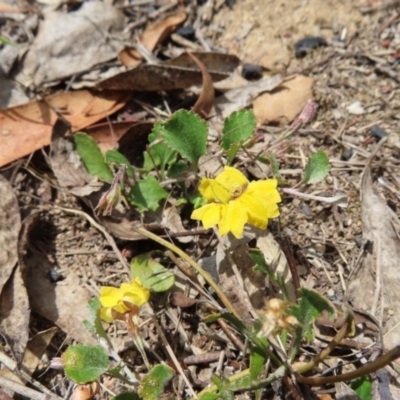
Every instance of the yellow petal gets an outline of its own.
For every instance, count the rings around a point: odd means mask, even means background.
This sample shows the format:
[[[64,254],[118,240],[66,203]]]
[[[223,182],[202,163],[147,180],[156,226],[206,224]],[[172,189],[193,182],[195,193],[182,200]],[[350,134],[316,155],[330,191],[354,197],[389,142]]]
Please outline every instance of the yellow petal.
[[[225,235],[229,232],[232,232],[237,239],[241,237],[246,223],[248,219],[246,209],[237,201],[232,200],[229,203],[219,224],[219,232],[221,236]]]
[[[267,207],[267,218],[272,218],[276,217],[280,215],[279,208],[277,205],[277,203],[281,202],[281,197],[278,190],[276,189],[277,185],[277,181],[275,179],[266,180],[258,181],[251,182],[246,193],[252,196],[260,201],[263,205]]]
[[[122,292],[118,288],[103,286],[100,290],[100,302],[103,307],[112,307],[117,304],[120,299],[122,299]]]
[[[201,182],[198,189],[203,198],[208,202],[214,202],[218,200],[215,196],[210,183],[214,182],[214,179],[211,179],[204,177]]]
[[[232,198],[232,196],[230,190],[221,185],[217,180],[220,175],[215,180],[211,180],[210,185],[213,195],[215,200],[212,200],[215,202],[227,204]]]
[[[246,210],[248,218],[248,222],[253,225],[259,228],[264,229],[266,228],[268,222],[268,218],[269,212],[268,207],[264,206],[262,202],[257,198],[256,198],[251,195],[247,192],[241,196],[237,201],[241,206],[242,208]]]
[[[218,224],[222,216],[223,209],[227,206],[217,203],[211,203],[213,204],[208,204],[197,209],[192,212],[191,218],[197,220],[201,220],[204,228],[208,229]]]
[[[111,308],[107,307],[108,308],[101,308],[100,313],[101,318],[105,321],[109,323],[111,323],[113,320]]]
[[[214,193],[218,196],[219,200],[225,203],[230,200],[233,200],[242,194],[246,189],[249,183],[246,177],[237,169],[229,166],[225,166],[223,172],[216,177],[215,182],[219,184],[224,190],[228,192],[229,197],[226,196],[222,197],[213,187]]]

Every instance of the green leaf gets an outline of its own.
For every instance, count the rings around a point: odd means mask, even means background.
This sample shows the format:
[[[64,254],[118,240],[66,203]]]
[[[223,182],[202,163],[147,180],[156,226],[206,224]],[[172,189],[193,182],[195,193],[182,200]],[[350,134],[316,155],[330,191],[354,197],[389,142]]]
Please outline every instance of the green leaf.
[[[111,398],[111,400],[143,400],[137,393],[133,392],[125,392]]]
[[[171,368],[165,365],[157,365],[141,380],[140,386],[138,390],[139,395],[145,400],[157,400],[159,396],[163,393],[164,387],[173,376],[174,372]]]
[[[8,45],[12,47],[17,47],[19,46],[15,43],[2,36],[0,36],[0,43],[2,43],[6,45]]]
[[[220,396],[217,392],[216,394],[214,393],[207,393],[203,394],[200,398],[200,400],[217,400],[221,397]]]
[[[323,180],[328,173],[330,169],[329,160],[326,154],[322,151],[317,151],[319,152],[313,154],[310,158],[305,168],[303,180],[302,179],[301,184],[310,184],[319,182]]]
[[[229,380],[223,377],[219,377],[214,375],[211,379],[218,388],[219,390],[219,399],[226,400],[234,400],[234,395],[230,389],[229,388],[229,384],[230,384]]]
[[[277,180],[279,185],[287,185],[288,183],[288,181],[282,176],[280,172],[279,167],[277,160],[275,156],[272,152],[268,152],[268,157],[272,172],[274,176]]]
[[[169,120],[164,123],[162,131],[162,136],[167,144],[173,149],[177,151],[182,157],[190,161],[194,165],[194,169],[198,170],[198,161],[201,156],[206,154],[207,134],[207,124],[196,113],[183,110],[179,110],[172,115]]]
[[[109,165],[115,165],[119,168],[120,164],[125,164],[126,166],[126,173],[130,178],[134,178],[135,176],[134,170],[131,164],[127,158],[121,153],[115,150],[108,150],[105,154],[105,162]]]
[[[168,290],[175,282],[175,276],[172,272],[168,270],[162,265],[153,259],[150,255],[152,253],[146,253],[133,258],[131,262],[131,270],[132,276],[139,278],[143,286],[156,292],[162,292]]]
[[[158,182],[155,177],[151,176],[147,176],[145,179],[137,181],[132,188],[128,196],[130,202],[138,207],[140,212],[148,210],[156,211],[159,205],[159,200],[168,198],[168,192],[163,189]]]
[[[85,383],[96,380],[109,368],[109,361],[108,357],[101,346],[78,345],[74,346],[70,346],[64,354],[63,357],[66,375],[77,383]]]
[[[99,180],[109,183],[111,183],[113,179],[113,174],[111,170],[104,160],[104,157],[95,141],[87,134],[82,132],[77,132],[73,137],[76,149],[82,160],[85,167],[90,175],[97,176]]]
[[[154,169],[159,166],[162,172],[165,172],[166,166],[172,163],[176,160],[176,152],[163,142],[152,144],[157,140],[162,138],[162,132],[164,128],[162,121],[157,121],[154,126],[151,133],[149,135],[149,141],[151,144],[148,151],[144,152],[144,163],[143,167],[146,171],[150,171]]]
[[[88,305],[89,305],[90,319],[88,320],[84,320],[83,323],[88,330],[89,330],[92,335],[97,335],[101,338],[106,340],[110,349],[114,348],[104,328],[102,322],[100,315],[100,310],[101,306],[98,298],[93,299],[89,300]]]
[[[244,335],[256,346],[263,350],[266,355],[271,354],[268,344],[268,340],[264,337],[258,337],[257,332],[254,327],[250,328],[245,325],[244,322],[232,314],[228,313],[224,313],[218,314],[211,315],[205,318],[204,321],[206,323],[215,322],[218,318],[222,318],[226,320],[236,328],[240,332]],[[258,328],[259,331],[259,325]]]
[[[229,164],[233,159],[239,149],[241,144],[247,139],[253,135],[256,125],[256,119],[252,110],[242,110],[233,113],[225,120],[222,135],[222,140],[221,147],[227,151]]]
[[[363,400],[372,400],[372,384],[368,376],[362,376],[350,382],[350,388]]]
[[[168,177],[171,178],[181,175],[189,170],[189,167],[186,162],[182,160],[179,160],[171,164],[167,174]]]
[[[316,291],[302,288],[300,290],[300,300],[299,305],[292,308],[291,314],[297,318],[301,325],[295,328],[296,342],[298,345],[304,336],[307,341],[311,342],[314,337],[313,335],[312,324],[317,317],[321,315],[324,310],[328,311],[329,317],[333,320],[336,316],[336,310],[333,304],[326,298]]]
[[[250,258],[254,261],[256,265],[253,268],[254,271],[261,271],[266,275],[272,280],[277,282],[277,278],[266,262],[263,254],[260,250],[256,249],[250,249],[249,254]]]
[[[259,347],[256,346],[251,348],[250,353],[250,365],[249,369],[250,381],[254,382],[258,381],[260,376],[264,372],[265,366],[265,360],[266,362],[265,352]],[[262,390],[260,389],[255,391],[255,399],[260,400],[262,395]]]

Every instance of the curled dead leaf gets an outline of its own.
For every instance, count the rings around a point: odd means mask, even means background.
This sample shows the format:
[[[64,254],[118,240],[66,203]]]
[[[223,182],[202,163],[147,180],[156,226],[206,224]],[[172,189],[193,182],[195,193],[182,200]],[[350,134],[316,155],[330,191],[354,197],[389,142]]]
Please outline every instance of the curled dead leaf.
[[[186,17],[187,17],[184,11],[157,22],[149,26],[139,38],[139,42],[147,48],[148,50],[153,51],[156,46],[161,43],[175,31],[179,24],[185,21]],[[126,67],[137,67],[143,60],[143,56],[137,51],[132,48],[126,47],[119,53],[118,58]]]

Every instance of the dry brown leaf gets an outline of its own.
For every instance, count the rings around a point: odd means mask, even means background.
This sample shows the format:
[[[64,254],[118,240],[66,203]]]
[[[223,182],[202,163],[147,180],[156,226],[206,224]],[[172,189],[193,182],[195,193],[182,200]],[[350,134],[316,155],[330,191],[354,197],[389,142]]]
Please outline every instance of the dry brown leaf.
[[[17,199],[13,191],[11,184],[0,174],[0,244],[1,248],[0,255],[0,264],[1,268],[0,279],[0,293],[1,293],[5,284],[9,278],[18,260],[18,237],[21,226],[21,221],[19,208]]]
[[[61,92],[47,97],[43,100],[37,100],[23,105],[10,108],[0,111],[0,167],[41,148],[50,143],[52,129],[58,117],[55,110],[71,123],[73,132],[95,123],[123,107],[131,95],[126,92],[107,91],[100,93],[83,90],[72,92]]]
[[[244,86],[228,90],[222,95],[217,98],[215,102],[216,109],[220,112],[223,118],[227,118],[232,113],[249,106],[255,97],[261,93],[266,92],[270,92],[280,85],[283,79],[282,74],[278,74],[271,77],[256,82],[250,83]]]
[[[194,85],[198,85],[202,83],[202,77],[201,72],[196,64],[193,60],[187,53],[184,53],[177,58],[155,65],[142,65],[129,71],[124,72],[99,82],[96,87],[101,89],[151,91],[184,89]],[[203,63],[214,81],[218,81],[226,78],[238,66],[240,62],[238,58],[232,55],[217,53],[191,53]]]
[[[350,302],[357,308],[370,312],[375,305],[378,311],[378,319],[382,318],[379,311],[383,302],[384,313],[383,318],[384,347],[389,349],[399,345],[400,297],[400,278],[398,270],[400,263],[400,240],[392,223],[392,218],[387,205],[374,190],[371,175],[370,168],[366,166],[361,184],[362,229],[364,241],[368,240],[373,243],[372,253],[366,252],[363,265],[350,283],[348,293]],[[379,302],[374,304],[377,285],[381,285]],[[400,362],[394,362],[397,371],[400,372]],[[377,279],[380,273],[381,279]]]
[[[247,323],[251,323],[251,316],[254,317],[254,310],[260,309],[264,306],[264,302],[266,285],[266,276],[261,272],[253,270],[254,263],[249,256],[249,248],[247,243],[253,238],[245,236],[241,239],[236,239],[230,236],[220,238],[220,241],[217,247],[216,260],[219,279],[219,285],[237,311],[241,319]],[[241,285],[233,271],[232,266],[226,254],[224,247],[228,248],[243,280],[244,290]]]
[[[22,364],[24,372],[32,376],[34,372],[39,364],[46,350],[55,334],[59,331],[57,327],[53,327],[46,330],[38,333],[29,340],[24,356]]]
[[[0,327],[0,332],[4,335],[14,354],[18,363],[21,363],[29,337],[30,306],[27,292],[20,268],[18,266],[14,271],[10,278],[4,286],[1,293],[0,310],[0,316],[1,320]]]
[[[3,13],[25,13],[30,11],[30,10],[26,8],[24,9],[19,8],[12,5],[4,2],[0,2],[0,12]]]
[[[176,208],[176,207],[172,206],[172,207],[167,208],[163,211],[162,216],[162,223],[164,227],[174,233],[177,233],[185,231],[182,222],[181,217]],[[182,243],[188,243],[193,240],[193,236],[185,236],[179,237],[175,238]]]
[[[48,162],[61,187],[66,187],[73,194],[79,196],[87,196],[99,190],[103,187],[103,183],[98,181],[97,177],[90,175],[84,166],[80,156],[75,149],[72,139],[65,136],[70,132],[71,125],[64,119],[59,118],[54,125],[52,134],[52,138],[50,148],[50,154],[48,158]]]
[[[253,109],[258,123],[277,122],[281,124],[286,125],[294,120],[304,108],[308,101],[312,99],[312,89],[314,78],[298,75],[291,79],[284,82],[284,83],[271,93],[265,93],[254,100]]]
[[[49,271],[53,266],[44,254],[38,252],[32,247],[30,254],[26,257],[27,275],[27,288],[32,310],[54,323],[68,335],[83,344],[98,344],[83,324],[83,320],[90,320],[90,314],[88,304],[90,297],[86,289],[83,287],[79,277],[70,269],[66,271],[65,278],[61,283],[51,283],[47,276]]]
[[[115,150],[118,146],[117,142],[134,126],[140,124],[140,122],[130,121],[118,121],[116,122],[107,122],[94,125],[90,126],[85,129],[85,133],[89,134],[96,142],[103,153],[109,150]]]
[[[14,77],[16,81],[28,86],[32,83],[37,87],[47,84],[55,84],[75,74],[81,74],[100,64],[108,61],[116,57],[119,51],[123,46],[122,42],[118,36],[122,36],[122,32],[126,24],[126,18],[121,10],[108,2],[98,1],[81,2],[79,7],[68,12],[60,9],[45,12],[40,19],[39,28],[25,56],[20,63],[20,72]]]
[[[188,55],[193,59],[200,69],[202,74],[202,90],[200,95],[193,107],[193,111],[203,118],[206,118],[210,112],[214,104],[215,97],[215,93],[213,85],[213,81],[204,64],[193,55],[192,53],[188,52]]]
[[[169,302],[174,306],[184,308],[190,307],[199,302],[198,301],[198,300],[188,297],[183,293],[178,291],[172,292],[169,298]]]
[[[287,260],[278,243],[273,236],[268,230],[262,230],[255,228],[251,229],[257,232],[257,247],[263,254],[266,262],[275,274],[282,276],[284,282],[287,290],[289,300],[295,303],[296,301],[296,290],[291,275]],[[279,292],[279,288],[271,285],[269,296],[281,297],[282,293]]]
[[[139,38],[139,42],[152,52],[155,47],[169,37],[176,29],[178,25],[185,21],[187,13],[181,12],[177,14],[155,23],[149,26]],[[140,53],[133,49],[128,47],[126,47],[119,53],[118,58],[121,62],[121,63],[128,67],[136,67],[143,61],[143,57]]]

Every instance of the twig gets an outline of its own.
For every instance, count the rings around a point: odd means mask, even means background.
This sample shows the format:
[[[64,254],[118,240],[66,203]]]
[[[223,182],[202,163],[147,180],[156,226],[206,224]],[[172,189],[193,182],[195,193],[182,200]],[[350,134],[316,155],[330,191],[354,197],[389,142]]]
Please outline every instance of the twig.
[[[91,217],[83,211],[52,205],[52,207],[59,209],[68,213],[72,213],[73,214],[82,216],[87,219],[89,223],[100,231],[104,236],[116,254],[119,260],[128,272],[130,272],[130,268],[128,263],[122,255],[113,238],[106,230]]]
[[[362,376],[372,374],[378,370],[383,368],[400,357],[400,345],[394,348],[373,362],[370,363],[351,372],[339,375],[332,376],[326,377],[304,377],[300,375],[297,375],[297,380],[298,382],[307,384],[311,386],[320,386],[328,384],[353,380]]]
[[[156,327],[158,333],[170,357],[173,362],[175,367],[181,375],[187,386],[190,390],[192,394],[192,395],[195,399],[199,399],[198,398],[193,388],[185,374],[177,358],[176,357],[163,332],[160,325],[159,325],[157,320],[154,316],[153,321]]]
[[[371,309],[371,314],[376,316],[376,313],[381,292],[382,275],[381,272],[381,264],[380,260],[381,254],[381,242],[379,238],[377,240],[376,261],[376,285],[373,302]]]
[[[169,249],[185,260],[188,264],[192,266],[198,273],[202,275],[207,282],[214,290],[217,294],[227,309],[234,315],[239,318],[240,318],[237,312],[229,300],[219,287],[214,281],[210,274],[207,272],[197,263],[183,251],[173,244],[150,232],[142,227],[136,227],[134,231],[152,240]]]
[[[229,249],[225,249],[225,253],[231,265],[232,269],[234,273],[239,286],[243,295],[243,299],[246,304],[248,309],[252,316],[254,318],[258,319],[259,317],[251,303],[249,296],[246,290],[242,276],[239,270],[238,269],[236,262],[235,262]]]

